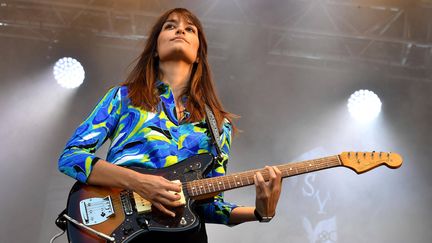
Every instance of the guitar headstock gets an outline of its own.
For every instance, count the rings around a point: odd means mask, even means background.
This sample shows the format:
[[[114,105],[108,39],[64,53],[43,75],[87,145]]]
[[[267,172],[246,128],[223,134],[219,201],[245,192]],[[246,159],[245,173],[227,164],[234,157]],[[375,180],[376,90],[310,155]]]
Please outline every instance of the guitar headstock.
[[[372,169],[384,164],[388,167],[394,169],[399,168],[401,165],[403,160],[401,156],[397,153],[377,152],[344,152],[339,155],[339,157],[343,166],[353,169],[358,174],[366,172]]]

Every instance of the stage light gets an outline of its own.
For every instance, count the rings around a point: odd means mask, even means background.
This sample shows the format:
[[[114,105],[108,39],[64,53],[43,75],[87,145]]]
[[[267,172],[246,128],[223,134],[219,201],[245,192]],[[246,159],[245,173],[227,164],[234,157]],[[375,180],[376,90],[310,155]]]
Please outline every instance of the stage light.
[[[85,77],[85,73],[83,68],[81,64],[75,59],[70,57],[65,57],[58,60],[55,64],[53,69],[53,73],[56,80],[58,84],[65,88],[69,88],[70,89],[78,87],[82,84]]]
[[[381,106],[382,104],[378,96],[374,92],[367,90],[358,90],[349,97],[348,102],[348,109],[352,117],[357,120],[363,122],[367,122],[372,120],[377,117],[381,110]]]

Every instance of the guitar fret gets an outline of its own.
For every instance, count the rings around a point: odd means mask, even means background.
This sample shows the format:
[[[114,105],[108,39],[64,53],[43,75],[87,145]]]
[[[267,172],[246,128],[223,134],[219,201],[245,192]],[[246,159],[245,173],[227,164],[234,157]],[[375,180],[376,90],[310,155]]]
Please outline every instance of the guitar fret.
[[[193,180],[190,184],[192,185],[190,185],[191,187],[191,192],[192,196],[196,196],[197,195],[196,192],[195,187],[193,183]]]
[[[214,192],[215,190],[213,180],[209,180],[209,185],[208,183],[209,187],[209,191],[211,192]]]
[[[189,191],[189,187],[187,187],[189,192],[189,194],[192,194],[190,195],[195,196],[195,193],[192,186]]]
[[[243,184],[241,179],[241,177],[239,181],[237,181],[236,185],[239,186],[241,182],[242,187],[243,185]],[[235,176],[236,179],[238,179],[238,176]]]
[[[195,182],[195,185],[197,193],[200,193],[198,195],[202,194],[200,187],[199,188],[199,183],[197,182]]]
[[[218,189],[214,186],[217,185],[217,181],[213,180],[212,183],[214,192],[218,191]]]
[[[213,192],[216,192],[217,191],[215,187],[215,182],[213,179],[211,185],[213,189],[212,193]]]
[[[192,180],[191,184],[191,188],[194,194],[194,195],[198,195],[195,184]]]
[[[197,183],[197,188],[199,191],[201,195],[202,193],[201,188]]]
[[[190,194],[192,194],[192,196],[196,196],[194,188],[193,181],[192,181],[188,183],[188,187],[190,187]]]
[[[208,192],[212,192],[210,187],[211,185],[212,184],[208,183],[206,185],[208,189]]]

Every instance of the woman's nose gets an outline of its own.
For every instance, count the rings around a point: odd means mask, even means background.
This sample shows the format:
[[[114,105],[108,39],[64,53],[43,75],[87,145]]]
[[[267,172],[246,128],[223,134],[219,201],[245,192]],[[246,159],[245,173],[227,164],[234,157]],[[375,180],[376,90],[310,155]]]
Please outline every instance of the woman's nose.
[[[184,34],[185,32],[184,28],[180,26],[177,28],[176,34]]]

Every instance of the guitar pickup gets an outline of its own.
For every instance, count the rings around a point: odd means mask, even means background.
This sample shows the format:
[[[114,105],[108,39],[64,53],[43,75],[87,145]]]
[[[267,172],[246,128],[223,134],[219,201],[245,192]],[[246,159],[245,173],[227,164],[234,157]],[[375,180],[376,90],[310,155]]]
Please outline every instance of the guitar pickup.
[[[135,192],[133,192],[133,195],[137,211],[139,214],[144,213],[148,213],[152,211],[151,207],[152,203],[147,200],[143,198],[138,194]]]
[[[130,198],[130,191],[122,191],[120,195],[123,208],[124,211],[126,215],[131,215],[133,214],[133,210],[132,205]]]

